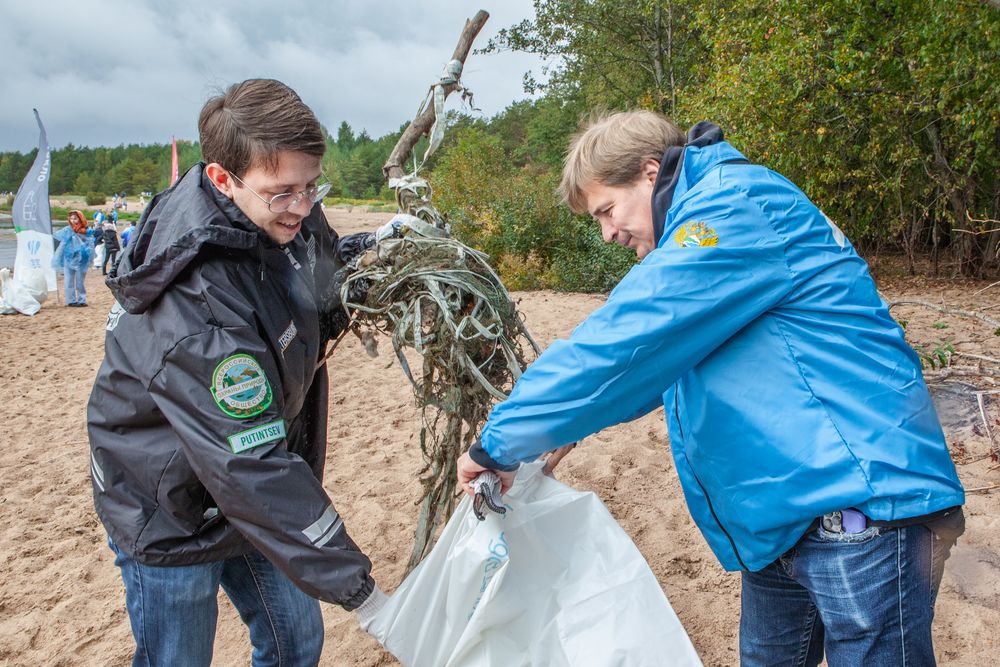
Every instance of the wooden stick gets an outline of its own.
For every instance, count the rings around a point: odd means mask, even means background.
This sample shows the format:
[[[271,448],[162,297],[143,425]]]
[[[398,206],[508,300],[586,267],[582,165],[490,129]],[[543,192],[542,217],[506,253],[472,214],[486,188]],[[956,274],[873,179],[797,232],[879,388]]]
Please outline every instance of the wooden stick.
[[[974,292],[972,296],[975,296],[980,294],[998,285],[1000,285],[1000,281],[997,281],[992,283],[984,288],[981,289],[975,292]]]
[[[970,489],[964,489],[967,494],[971,493],[986,492],[990,491],[994,489],[1000,488],[1000,483],[994,484],[988,486],[978,487]]]
[[[955,351],[951,354],[966,358],[976,359],[981,361],[985,361],[991,363],[996,364],[1000,367],[1000,359],[995,358],[987,356],[974,354]]]
[[[388,179],[403,177],[404,173],[402,165],[421,136],[427,134],[435,119],[435,113],[433,104],[428,104],[424,109],[408,126],[401,136],[382,169],[384,176]],[[461,60],[463,67],[473,42],[489,17],[489,13],[480,9],[473,18],[466,21],[464,28],[451,60]],[[444,85],[444,92],[445,98],[458,87],[458,83]]]
[[[888,303],[890,309],[899,305],[918,305],[924,307],[943,313],[981,320],[995,327],[1000,328],[1000,321],[978,313],[949,307],[940,306],[921,300],[899,300]]]

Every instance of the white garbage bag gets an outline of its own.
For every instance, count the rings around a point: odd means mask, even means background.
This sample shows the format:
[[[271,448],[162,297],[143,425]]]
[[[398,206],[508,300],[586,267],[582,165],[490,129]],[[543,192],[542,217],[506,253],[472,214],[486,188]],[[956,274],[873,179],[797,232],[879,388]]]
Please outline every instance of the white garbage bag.
[[[26,289],[28,294],[41,305],[47,300],[49,294],[45,269],[20,268],[17,272],[15,279]]]
[[[542,474],[540,462],[523,466],[511,491],[504,498],[508,512],[502,516],[488,512],[486,521],[476,520],[469,497],[463,499],[431,553],[401,584],[374,620],[370,631],[407,667],[629,666],[702,665],[691,642],[642,555],[594,493],[577,491]]]
[[[100,268],[103,266],[105,257],[106,249],[105,245],[103,243],[95,247],[94,258],[92,264],[93,268]]]
[[[33,296],[34,290],[31,286],[25,286],[17,277],[11,277],[9,270],[5,268],[0,273],[0,314],[12,314],[19,313],[32,316],[39,311],[41,306],[38,300]]]

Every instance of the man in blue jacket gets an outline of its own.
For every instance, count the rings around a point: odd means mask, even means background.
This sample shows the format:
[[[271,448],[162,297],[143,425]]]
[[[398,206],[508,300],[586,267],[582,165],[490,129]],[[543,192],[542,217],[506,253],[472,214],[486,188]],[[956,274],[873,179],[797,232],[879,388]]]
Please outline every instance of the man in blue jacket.
[[[934,664],[930,622],[946,556],[964,527],[964,496],[916,357],[877,292],[866,265],[837,226],[785,177],[752,163],[725,141],[718,126],[700,122],[685,137],[669,120],[650,112],[627,112],[598,119],[572,140],[559,191],[573,211],[587,211],[600,223],[605,241],[633,248],[641,261],[567,340],[557,340],[525,372],[506,401],[495,407],[476,444],[459,462],[458,481],[470,493],[469,481],[485,469],[499,471],[506,490],[518,465],[608,427],[665,406],[672,452],[690,512],[725,569],[742,571],[741,658],[744,665],[819,664],[825,652],[829,665]]]

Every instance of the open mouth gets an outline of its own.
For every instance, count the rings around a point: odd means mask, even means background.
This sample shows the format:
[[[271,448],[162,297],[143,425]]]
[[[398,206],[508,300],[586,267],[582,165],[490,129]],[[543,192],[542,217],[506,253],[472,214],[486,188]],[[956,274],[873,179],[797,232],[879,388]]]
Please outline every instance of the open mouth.
[[[294,234],[298,231],[301,225],[301,221],[286,222],[276,221],[277,226],[282,229]]]

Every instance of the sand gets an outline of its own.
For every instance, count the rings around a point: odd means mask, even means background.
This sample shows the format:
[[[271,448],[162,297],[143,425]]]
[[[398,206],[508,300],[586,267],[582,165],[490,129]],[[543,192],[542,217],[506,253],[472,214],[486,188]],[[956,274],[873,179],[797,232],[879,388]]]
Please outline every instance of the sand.
[[[92,383],[103,356],[104,324],[112,299],[97,271],[87,276],[90,308],[69,309],[50,299],[36,317],[0,316],[0,384],[4,389],[4,421],[0,441],[0,665],[128,665],[133,647],[120,579],[92,505],[85,409]],[[707,666],[738,663],[739,574],[723,572],[690,518],[671,462],[662,409],[638,421],[604,431],[584,441],[561,465],[556,476],[575,487],[596,492],[644,554]],[[410,550],[416,514],[419,420],[407,381],[390,353],[370,359],[354,337],[347,337],[331,360],[331,416],[326,485],[353,538],[372,556],[375,577],[388,592],[399,583]],[[948,564],[937,608],[934,639],[941,664],[979,666],[1000,660],[1000,519],[1000,491],[970,494],[967,506],[968,528]],[[991,326],[972,320],[948,317],[920,307],[899,308],[913,342],[931,346],[949,339],[958,350],[1000,358],[1000,346]],[[544,291],[514,294],[530,328],[543,346],[566,334],[603,300],[603,296]],[[1000,286],[975,294],[990,283],[900,278],[888,272],[878,280],[887,298],[923,299],[1000,316]],[[1000,483],[1000,473],[986,457],[990,444],[978,420],[977,405],[967,397],[953,400],[947,415],[949,438],[965,452],[958,472],[969,489]],[[391,665],[397,663],[356,626],[353,615],[325,604],[326,641],[322,665]],[[225,596],[221,594],[215,665],[247,665],[250,652],[246,631]],[[387,216],[333,210],[328,215],[341,233],[373,228]],[[987,404],[992,422],[999,411]]]

